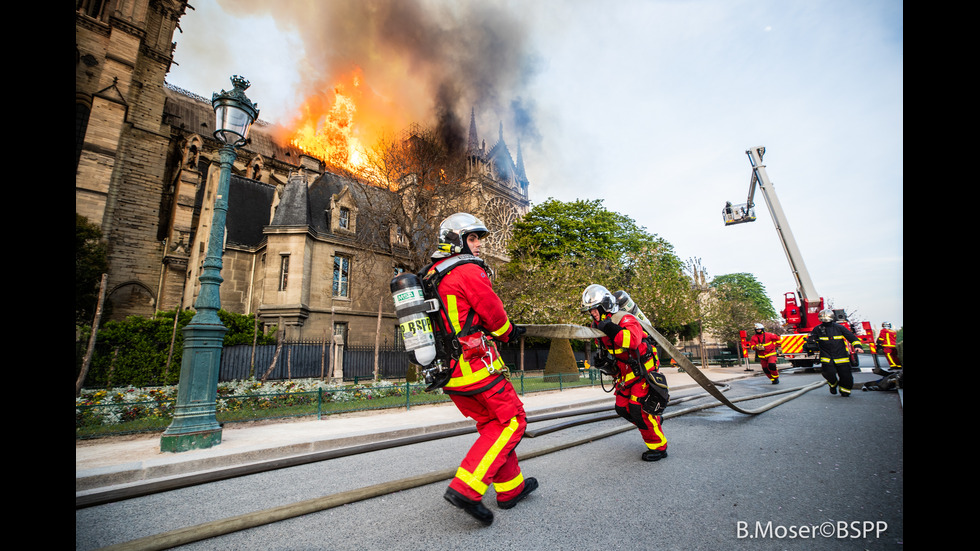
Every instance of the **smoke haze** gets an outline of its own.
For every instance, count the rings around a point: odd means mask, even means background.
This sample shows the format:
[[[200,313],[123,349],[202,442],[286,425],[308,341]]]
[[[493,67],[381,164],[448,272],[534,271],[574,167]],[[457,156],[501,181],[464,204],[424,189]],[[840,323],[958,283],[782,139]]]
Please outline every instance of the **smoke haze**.
[[[396,126],[386,130],[398,133],[412,123],[435,126],[450,141],[465,144],[471,109],[475,110],[481,128],[494,128],[502,121],[509,135],[517,134],[524,142],[537,140],[530,107],[523,95],[534,71],[534,55],[530,50],[527,26],[496,2],[458,2],[427,0],[281,0],[273,3],[263,0],[219,0],[224,11],[237,16],[271,16],[281,29],[296,32],[302,43],[302,68],[297,94],[307,102],[318,95],[330,95],[338,83],[348,81],[350,74],[360,69],[363,102],[358,109],[370,111],[372,118],[383,118]]]

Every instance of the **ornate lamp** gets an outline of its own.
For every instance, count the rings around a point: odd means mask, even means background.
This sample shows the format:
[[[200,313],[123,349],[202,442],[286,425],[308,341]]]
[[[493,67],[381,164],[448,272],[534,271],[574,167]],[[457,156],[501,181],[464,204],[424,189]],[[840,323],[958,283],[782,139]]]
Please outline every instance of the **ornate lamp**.
[[[213,94],[212,104],[216,115],[215,138],[222,143],[219,160],[220,172],[217,193],[215,200],[207,253],[200,278],[200,293],[195,304],[196,314],[184,330],[183,356],[174,419],[161,438],[161,451],[176,452],[213,447],[221,442],[221,427],[215,418],[217,383],[224,335],[227,331],[219,317],[222,256],[232,166],[236,158],[235,148],[246,143],[250,126],[258,118],[258,108],[243,93],[250,86],[248,81],[237,75],[231,78],[233,90]]]

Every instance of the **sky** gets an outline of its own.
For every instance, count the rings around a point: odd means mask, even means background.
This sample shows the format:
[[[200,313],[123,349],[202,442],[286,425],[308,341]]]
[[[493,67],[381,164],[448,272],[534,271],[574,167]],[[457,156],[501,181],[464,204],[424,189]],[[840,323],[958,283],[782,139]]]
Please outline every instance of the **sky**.
[[[364,67],[365,81],[397,78],[398,85],[381,91],[410,119],[451,112],[466,125],[473,108],[481,137],[494,144],[500,124],[512,155],[519,139],[533,205],[548,200],[602,199],[605,208],[625,215],[671,244],[681,261],[698,259],[709,277],[744,272],[755,275],[780,311],[784,295],[797,287],[761,192],[755,191],[757,222],[726,227],[720,215],[725,202],[745,203],[751,175],[747,149],[766,146],[765,166],[817,292],[830,304],[879,329],[884,321],[903,327],[903,2],[892,0],[545,0],[522,2],[515,0],[328,0],[196,0],[181,21],[169,83],[206,97],[230,87],[230,75],[242,75],[252,82],[247,94],[260,108],[260,120],[287,125],[301,109],[304,98],[355,63]]]

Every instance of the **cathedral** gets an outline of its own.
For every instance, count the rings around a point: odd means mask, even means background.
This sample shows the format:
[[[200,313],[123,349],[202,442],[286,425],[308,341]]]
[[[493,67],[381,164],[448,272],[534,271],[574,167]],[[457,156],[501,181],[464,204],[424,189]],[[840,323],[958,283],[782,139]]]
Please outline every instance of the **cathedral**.
[[[76,12],[76,212],[101,228],[108,246],[109,266],[107,294],[114,320],[131,315],[149,316],[158,310],[193,308],[208,240],[218,177],[219,142],[213,137],[215,117],[210,100],[165,83],[176,45],[172,40],[187,0],[80,0]],[[318,339],[338,335],[346,344],[363,345],[397,341],[396,324],[389,288],[391,277],[403,270],[418,270],[415,231],[381,215],[380,205],[406,204],[400,193],[331,169],[321,160],[277,139],[272,126],[260,120],[252,126],[248,143],[238,149],[232,172],[222,260],[221,308],[235,313],[254,314],[262,325],[283,327],[287,339]],[[502,123],[491,146],[480,139],[472,112],[466,150],[465,200],[459,207],[482,218],[492,232],[486,247],[490,263],[507,262],[506,248],[512,224],[529,209],[528,186],[519,141],[514,159],[505,141]]]

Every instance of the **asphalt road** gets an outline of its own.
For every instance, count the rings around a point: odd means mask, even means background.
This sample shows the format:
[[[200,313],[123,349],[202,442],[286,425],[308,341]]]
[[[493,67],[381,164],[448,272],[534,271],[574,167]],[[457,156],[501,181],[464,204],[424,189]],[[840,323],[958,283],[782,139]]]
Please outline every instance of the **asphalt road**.
[[[746,416],[721,407],[668,419],[663,425],[669,444],[669,457],[653,464],[639,460],[644,446],[635,429],[521,463],[525,475],[537,477],[541,487],[513,510],[498,509],[491,489],[483,501],[497,516],[492,527],[484,527],[442,499],[446,483],[432,484],[194,543],[178,549],[354,550],[543,549],[555,550],[774,549],[894,549],[903,548],[903,412],[897,392],[855,392],[851,398],[834,397],[821,387],[757,416]],[[183,527],[456,466],[475,436],[470,435],[270,472],[76,511],[76,550],[95,549]],[[519,455],[621,426],[626,422],[615,420],[584,425],[525,440],[518,447]],[[735,382],[729,396],[757,394],[775,389],[762,377]],[[819,379],[818,374],[783,374],[781,387],[806,385]],[[739,403],[746,408],[756,408],[776,398]],[[855,374],[858,383],[876,378],[871,374]]]

